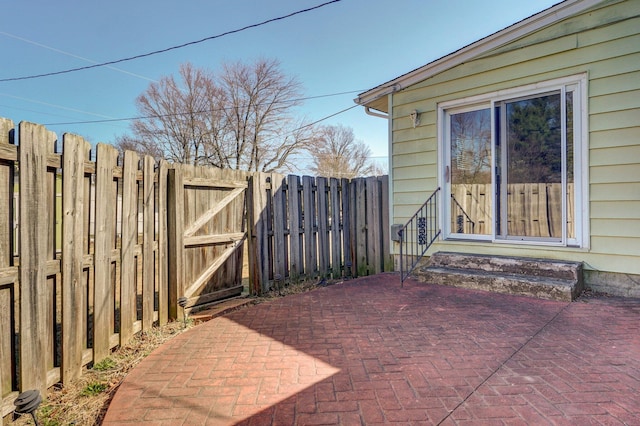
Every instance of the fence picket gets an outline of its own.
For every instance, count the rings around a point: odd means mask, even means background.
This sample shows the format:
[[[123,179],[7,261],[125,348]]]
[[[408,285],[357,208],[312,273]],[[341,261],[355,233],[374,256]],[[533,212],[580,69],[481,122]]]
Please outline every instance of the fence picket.
[[[289,175],[287,178],[288,192],[287,190],[288,197],[287,197],[289,217],[289,243],[290,247],[289,268],[289,278],[291,282],[299,282],[301,273],[304,269],[302,252],[301,237],[301,217],[300,182],[299,176]]]
[[[379,273],[382,271],[381,264],[381,248],[380,221],[380,197],[379,182],[377,177],[370,177],[365,180],[367,199],[366,203],[367,221],[367,261],[369,266],[368,273]]]
[[[279,276],[281,280],[285,280],[287,267],[287,247],[285,235],[286,209],[286,184],[284,181],[284,176],[276,174],[271,174],[271,188],[273,200],[273,257],[274,277]],[[281,285],[284,281],[278,283]]]
[[[98,362],[107,357],[111,349],[110,340],[114,330],[114,293],[112,263],[112,254],[114,241],[116,194],[116,186],[113,179],[113,171],[116,164],[118,152],[112,145],[98,144],[97,149],[96,174],[96,215],[95,219],[96,227],[94,260],[95,264],[94,287],[94,331],[93,348],[94,354],[93,361]]]
[[[380,225],[382,246],[381,256],[383,257],[381,266],[383,271],[394,271],[394,266],[393,257],[391,254],[390,242],[391,242],[390,228],[389,201],[389,197],[384,195],[389,193],[389,175],[378,177],[380,184],[380,196],[379,200],[381,215],[381,221]]]
[[[49,311],[49,293],[47,287],[47,273],[46,268],[48,249],[48,235],[49,208],[47,201],[47,154],[51,152],[56,138],[42,126],[22,121],[19,126],[19,158],[21,171],[20,176],[20,217],[21,233],[20,256],[20,370],[21,386],[26,389],[33,388],[45,393],[47,386],[47,347],[51,330],[47,324],[47,315]]]
[[[327,179],[322,177],[316,178],[317,194],[317,224],[318,252],[318,264],[319,274],[321,278],[326,278],[329,273],[330,258],[329,235],[328,197]]]
[[[153,326],[154,318],[155,286],[155,273],[154,269],[155,265],[154,252],[155,228],[155,209],[154,200],[155,196],[154,173],[154,168],[155,162],[153,157],[146,155],[143,161],[143,201],[142,205],[143,213],[143,251],[142,256],[143,260],[142,277],[142,330],[149,330]]]
[[[304,233],[304,253],[305,259],[304,272],[307,279],[315,278],[317,271],[317,259],[316,228],[316,202],[314,186],[314,179],[310,176],[303,176],[302,180],[303,192],[303,210],[302,214],[303,218]]]
[[[122,192],[121,237],[121,265],[120,288],[120,340],[122,344],[128,342],[134,334],[134,323],[136,319],[136,285],[137,265],[135,254],[138,236],[138,195],[139,189],[137,178],[139,159],[138,155],[130,150],[124,153],[123,165]]]
[[[338,185],[338,179],[332,177],[329,182],[330,196],[330,218],[331,222],[330,229],[330,237],[331,245],[330,249],[331,253],[331,263],[332,277],[335,279],[342,277],[342,253],[341,236],[342,232],[341,227],[341,210],[340,195]]]
[[[356,259],[354,266],[356,272],[356,276],[364,276],[368,274],[369,268],[367,257],[367,213],[365,180],[363,178],[355,179],[355,191],[353,195],[355,201],[355,205],[354,209],[355,213],[355,237]]]
[[[344,264],[344,273],[345,277],[352,277],[353,273],[352,266],[353,268],[352,237],[352,212],[350,198],[351,188],[350,181],[344,177],[341,181],[341,194],[342,216],[342,237]]]
[[[84,197],[84,162],[89,159],[90,144],[80,137],[66,133],[63,137],[63,171],[63,233],[62,258],[62,366],[61,377],[63,381],[69,381],[80,377],[82,369],[82,356],[86,345],[83,330],[78,324],[83,324],[86,313],[85,290],[87,284],[84,278],[83,266],[84,226],[85,209],[88,204]]]

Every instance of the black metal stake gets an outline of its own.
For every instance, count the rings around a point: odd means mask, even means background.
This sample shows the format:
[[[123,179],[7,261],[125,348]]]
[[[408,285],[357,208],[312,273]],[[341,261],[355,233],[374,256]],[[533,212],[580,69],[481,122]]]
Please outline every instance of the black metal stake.
[[[187,317],[186,310],[187,298],[183,296],[178,299],[178,304],[183,310],[183,316],[184,328],[186,328],[187,324]]]

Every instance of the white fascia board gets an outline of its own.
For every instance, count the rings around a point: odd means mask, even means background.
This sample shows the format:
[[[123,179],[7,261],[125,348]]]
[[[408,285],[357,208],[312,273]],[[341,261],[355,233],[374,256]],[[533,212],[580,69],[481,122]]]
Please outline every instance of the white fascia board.
[[[547,9],[460,49],[450,54],[403,75],[360,94],[354,101],[357,105],[365,105],[383,96],[393,93],[420,82],[432,76],[475,58],[495,48],[502,46],[541,29],[586,10],[602,2],[604,0],[566,0]]]

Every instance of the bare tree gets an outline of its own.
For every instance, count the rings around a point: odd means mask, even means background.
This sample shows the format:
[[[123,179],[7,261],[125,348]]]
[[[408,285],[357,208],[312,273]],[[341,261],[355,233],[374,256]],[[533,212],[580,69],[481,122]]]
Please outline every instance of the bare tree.
[[[381,174],[380,167],[370,160],[371,150],[364,142],[355,140],[353,129],[340,125],[323,126],[319,129],[309,150],[313,163],[310,168],[313,173],[320,176],[344,178],[350,178]]]
[[[135,146],[139,152],[150,153],[162,152],[162,156],[175,162],[212,165],[216,167],[269,172],[291,169],[290,156],[302,150],[305,143],[310,140],[312,129],[294,118],[294,109],[299,105],[302,94],[300,83],[294,78],[288,77],[281,71],[279,62],[275,60],[258,60],[251,64],[236,63],[224,65],[219,76],[186,63],[180,67],[180,82],[171,76],[162,78],[158,83],[152,83],[144,93],[137,98],[136,106],[143,117],[132,123],[133,136],[119,139]]]

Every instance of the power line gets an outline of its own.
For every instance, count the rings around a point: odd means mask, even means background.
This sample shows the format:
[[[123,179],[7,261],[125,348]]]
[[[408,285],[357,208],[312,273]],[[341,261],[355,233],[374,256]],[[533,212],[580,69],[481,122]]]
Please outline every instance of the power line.
[[[6,82],[33,79],[64,74],[106,66],[147,57],[179,49],[237,33],[250,29],[258,27],[274,22],[292,17],[296,15],[301,14],[315,10],[334,3],[340,2],[342,0],[332,0],[321,4],[278,17],[269,19],[255,24],[248,25],[238,29],[228,31],[198,40],[185,43],[158,50],[153,51],[133,56],[101,63],[59,71],[51,72],[40,74],[17,77],[6,78],[0,79],[0,82]]]
[[[219,108],[186,112],[180,112],[163,114],[131,117],[113,118],[94,120],[88,120],[69,122],[44,123],[45,126],[70,125],[89,124],[99,124],[115,122],[139,120],[159,118],[165,118],[193,114],[203,114],[230,109],[234,109],[236,107],[229,107],[225,108]],[[312,96],[284,101],[278,103],[294,103],[309,100],[355,93],[361,93],[363,90],[353,90],[349,91],[327,94]],[[349,109],[353,108],[359,105],[355,105]]]
[[[3,35],[30,44],[58,53],[68,56],[87,62],[94,64],[98,64],[100,62],[90,59],[59,49],[34,41],[12,34],[6,32],[0,31],[0,35]],[[110,66],[106,66],[106,68],[126,74],[135,77],[149,81],[154,82],[156,81],[151,78],[138,74],[124,70],[120,68]]]

